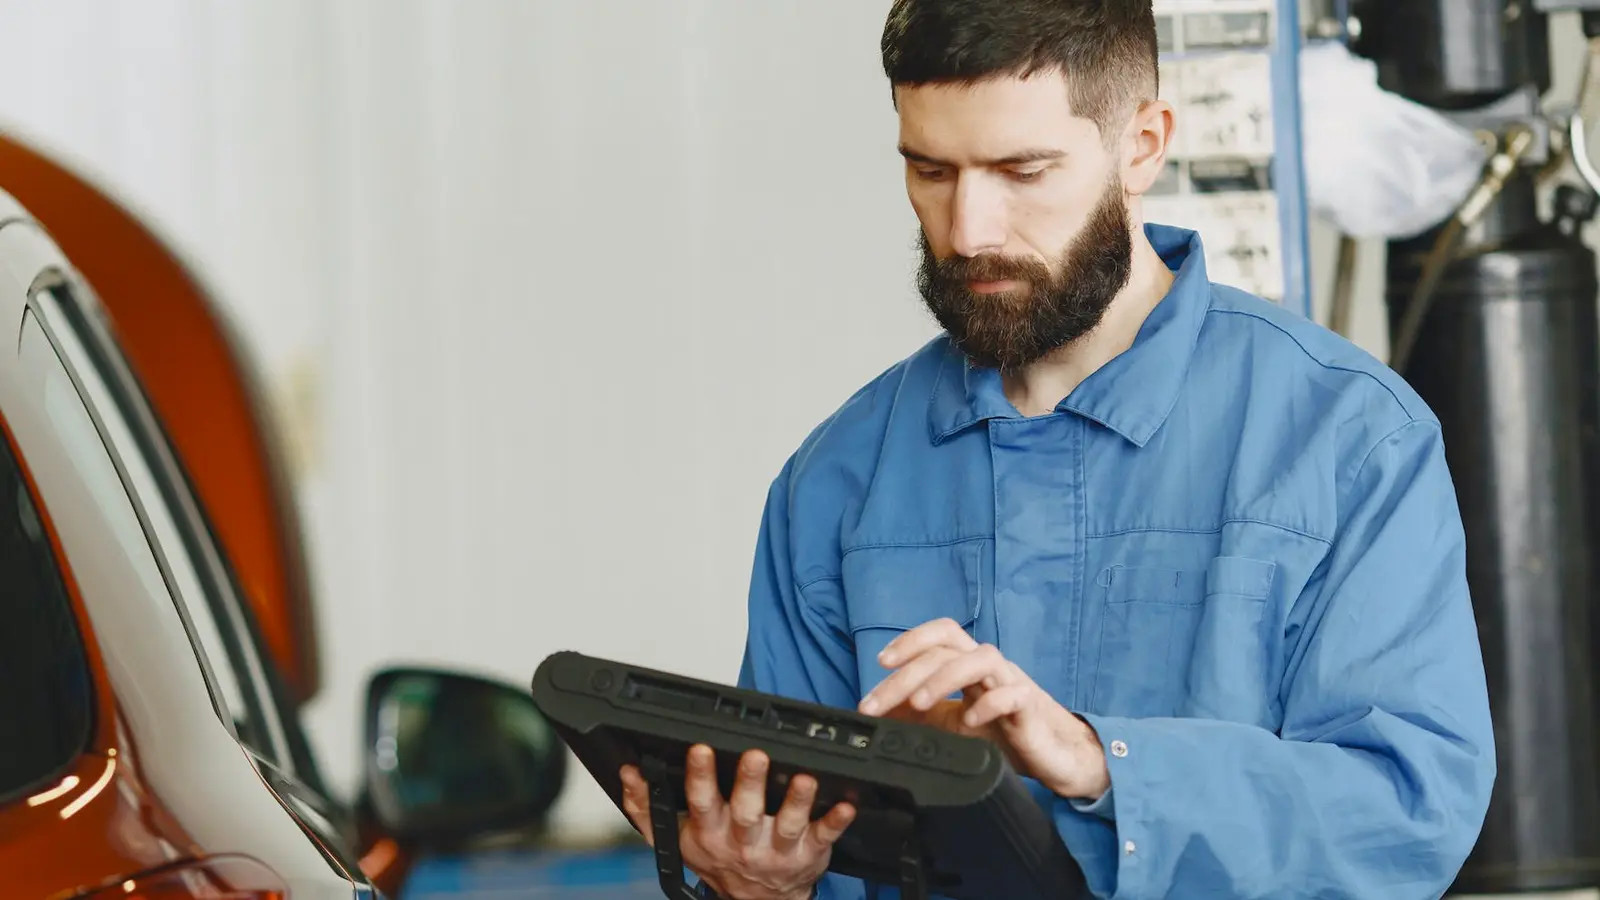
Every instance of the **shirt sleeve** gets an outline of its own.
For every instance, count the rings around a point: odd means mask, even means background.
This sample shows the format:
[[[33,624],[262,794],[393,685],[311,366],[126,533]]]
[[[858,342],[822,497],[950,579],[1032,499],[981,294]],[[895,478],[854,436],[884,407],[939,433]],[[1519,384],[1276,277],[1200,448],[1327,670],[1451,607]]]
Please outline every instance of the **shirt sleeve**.
[[[1097,895],[1121,898],[1163,897],[1173,885],[1203,885],[1208,896],[1438,897],[1448,889],[1477,839],[1488,807],[1495,766],[1485,675],[1466,579],[1463,530],[1437,424],[1415,421],[1393,432],[1373,449],[1344,493],[1338,533],[1285,627],[1289,663],[1280,689],[1285,717],[1279,733],[1223,720],[1086,716],[1102,742],[1117,799],[1114,820],[1082,811],[1065,799],[1057,803],[1056,822]]]
[[[798,582],[794,570],[790,530],[789,498],[791,463],[772,484],[762,518],[749,594],[747,641],[739,678],[739,686],[853,711],[859,699],[854,652],[845,631],[837,573],[816,575],[804,583]],[[862,881],[829,874],[815,887],[817,900],[861,900],[867,893]]]

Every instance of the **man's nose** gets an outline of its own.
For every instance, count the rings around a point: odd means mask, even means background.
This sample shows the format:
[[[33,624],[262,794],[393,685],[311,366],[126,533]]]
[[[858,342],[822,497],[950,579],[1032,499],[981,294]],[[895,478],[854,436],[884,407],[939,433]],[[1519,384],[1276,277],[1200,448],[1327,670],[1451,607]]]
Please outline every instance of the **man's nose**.
[[[984,253],[1002,250],[1006,241],[1005,212],[1004,200],[981,173],[963,173],[958,179],[954,194],[950,240],[952,249],[963,257],[972,258]]]

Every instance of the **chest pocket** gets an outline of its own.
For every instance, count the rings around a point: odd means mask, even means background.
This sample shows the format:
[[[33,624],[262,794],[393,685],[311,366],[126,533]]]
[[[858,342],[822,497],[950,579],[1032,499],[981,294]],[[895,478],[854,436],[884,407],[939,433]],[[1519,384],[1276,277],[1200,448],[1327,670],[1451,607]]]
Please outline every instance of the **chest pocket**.
[[[1101,573],[1104,601],[1090,709],[1102,715],[1206,717],[1270,726],[1276,710],[1276,679],[1271,676],[1276,649],[1269,609],[1276,564],[1267,561],[1233,556],[1213,558],[1204,570],[1114,566]]]
[[[850,633],[856,653],[860,691],[864,694],[890,673],[877,662],[878,653],[900,633],[938,618],[950,618],[981,642],[994,640],[979,623],[982,610],[984,541],[975,540],[946,545],[868,547],[849,551],[842,559],[841,577]]]

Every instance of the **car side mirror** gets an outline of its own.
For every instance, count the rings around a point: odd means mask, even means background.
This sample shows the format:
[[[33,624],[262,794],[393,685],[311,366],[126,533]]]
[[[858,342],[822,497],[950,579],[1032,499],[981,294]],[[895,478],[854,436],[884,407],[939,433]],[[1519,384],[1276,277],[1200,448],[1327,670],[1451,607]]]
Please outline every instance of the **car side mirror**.
[[[380,671],[369,681],[366,711],[365,801],[379,828],[396,840],[434,845],[455,843],[482,836],[541,824],[563,788],[566,763],[565,745],[526,692],[503,683],[454,672],[422,668],[393,668]]]

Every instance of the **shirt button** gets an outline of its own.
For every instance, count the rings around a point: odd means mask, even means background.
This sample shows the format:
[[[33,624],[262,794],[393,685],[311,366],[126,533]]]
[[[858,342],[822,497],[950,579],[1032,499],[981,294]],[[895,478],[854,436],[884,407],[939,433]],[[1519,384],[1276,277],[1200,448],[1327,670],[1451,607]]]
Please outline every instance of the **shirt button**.
[[[1126,743],[1120,740],[1113,740],[1110,745],[1112,755],[1118,758],[1122,758],[1128,756],[1128,747]]]
[[[1132,855],[1136,852],[1136,845],[1134,841],[1129,840],[1125,842],[1124,847],[1125,854]]]

